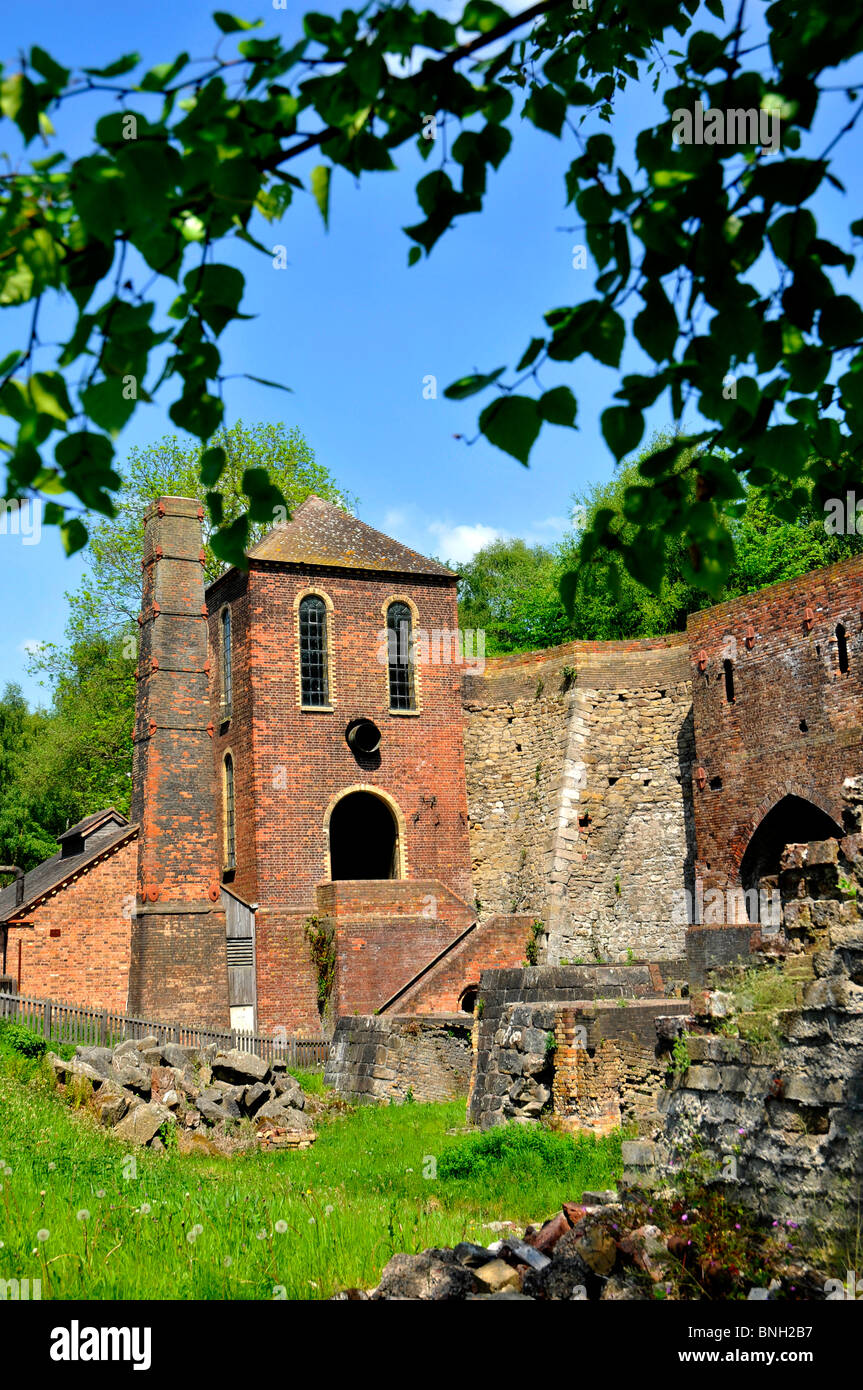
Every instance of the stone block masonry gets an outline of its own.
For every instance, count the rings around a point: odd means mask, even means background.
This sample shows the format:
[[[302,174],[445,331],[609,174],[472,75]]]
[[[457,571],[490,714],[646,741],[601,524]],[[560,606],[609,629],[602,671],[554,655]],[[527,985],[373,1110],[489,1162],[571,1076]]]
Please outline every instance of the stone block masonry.
[[[803,995],[802,1006],[781,1012],[775,1044],[756,1044],[713,1034],[685,1037],[690,1065],[660,1097],[666,1127],[661,1144],[642,1161],[660,1171],[671,1161],[686,1156],[686,1134],[697,1133],[701,1147],[712,1154],[733,1195],[780,1220],[811,1224],[818,1232],[857,1233],[863,1188],[863,849],[859,833],[842,839],[791,847],[780,873],[785,931],[792,946],[803,948],[790,956],[786,968],[805,980],[801,962],[808,961],[814,974]],[[639,1179],[639,1169],[631,1170],[629,1180]]]
[[[468,1118],[485,1128],[511,1120],[534,1121],[546,1110],[565,1128],[604,1133],[624,1122],[653,1133],[659,1124],[654,1097],[663,1068],[657,1057],[656,1016],[688,1012],[688,1002],[667,997],[679,988],[674,969],[654,963],[607,967],[549,967],[485,971],[481,978]]]
[[[325,1083],[349,1098],[362,1102],[403,1101],[410,1097],[419,1102],[450,1100],[467,1095],[471,1064],[471,1021],[460,1015],[438,1015],[432,1018],[377,1017],[371,1016],[342,1017],[337,1023],[324,1076]]]
[[[546,962],[581,960],[683,957],[685,923],[674,920],[675,895],[692,886],[694,855],[690,792],[692,761],[691,696],[685,639],[681,636],[635,642],[596,643],[576,642],[545,652],[502,658],[487,663],[485,676],[465,678],[465,737],[475,890],[482,913],[532,911],[547,923]]]

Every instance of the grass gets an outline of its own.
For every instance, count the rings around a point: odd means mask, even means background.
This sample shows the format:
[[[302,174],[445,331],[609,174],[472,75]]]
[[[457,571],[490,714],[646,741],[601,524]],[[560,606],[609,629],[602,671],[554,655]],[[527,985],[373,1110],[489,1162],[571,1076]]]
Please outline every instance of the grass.
[[[512,1128],[466,1139],[446,1132],[464,1126],[464,1102],[360,1108],[316,1117],[319,1140],[309,1151],[256,1152],[227,1159],[126,1149],[82,1109],[75,1110],[54,1088],[44,1060],[23,1057],[0,1040],[0,1279],[42,1278],[42,1299],[221,1299],[325,1298],[341,1287],[374,1285],[391,1254],[470,1239],[486,1243],[495,1237],[483,1224],[493,1220],[537,1221],[554,1213],[564,1200],[577,1199],[585,1186],[613,1184],[620,1171],[619,1140],[575,1141],[537,1129]],[[309,1091],[323,1090],[319,1074],[300,1076]]]
[[[776,1047],[783,1037],[780,1013],[800,1005],[806,982],[785,972],[780,964],[742,968],[730,985],[723,986],[732,994],[731,1016],[720,1029],[724,1034],[741,1037],[744,1041]]]

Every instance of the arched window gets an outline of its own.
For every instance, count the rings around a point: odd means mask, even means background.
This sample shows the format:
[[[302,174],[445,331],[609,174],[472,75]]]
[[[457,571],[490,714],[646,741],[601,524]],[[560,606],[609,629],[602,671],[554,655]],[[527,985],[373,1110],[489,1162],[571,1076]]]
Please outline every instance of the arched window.
[[[723,663],[724,679],[726,699],[728,703],[734,703],[735,697],[733,663],[730,659],[726,659]]]
[[[225,857],[225,869],[232,872],[236,867],[235,797],[234,790],[234,768],[232,756],[229,752],[224,759]]]
[[[844,624],[838,623],[835,629],[835,634],[837,641],[837,650],[839,669],[841,673],[846,674],[849,668],[849,660],[846,630]]]
[[[328,675],[326,606],[320,597],[313,595],[302,599],[299,609],[301,705],[311,707],[327,707],[329,702]]]
[[[232,706],[232,663],[231,640],[231,609],[227,607],[222,610],[221,619],[222,645],[222,713],[224,718],[230,717]]]
[[[402,602],[394,602],[387,608],[389,697],[390,709],[411,710],[415,708],[415,690],[412,645],[412,615],[409,606]]]

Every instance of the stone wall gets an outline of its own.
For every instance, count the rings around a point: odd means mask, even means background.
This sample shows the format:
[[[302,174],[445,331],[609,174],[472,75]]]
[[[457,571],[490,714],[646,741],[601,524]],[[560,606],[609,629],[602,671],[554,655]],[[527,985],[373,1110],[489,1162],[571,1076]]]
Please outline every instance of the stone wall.
[[[465,741],[474,885],[481,913],[532,911],[546,923],[545,959],[551,964],[583,960],[683,957],[685,919],[675,907],[685,886],[691,889],[694,860],[690,790],[692,758],[690,676],[683,635],[640,642],[573,643],[548,651],[489,661],[484,676],[465,678]]]
[[[810,964],[815,977],[805,989],[802,1005],[779,1014],[780,1036],[775,1045],[758,1045],[721,1035],[686,1036],[690,1065],[660,1096],[666,1130],[659,1147],[639,1146],[638,1165],[626,1175],[633,1181],[658,1162],[660,1170],[680,1153],[681,1138],[695,1131],[703,1147],[711,1152],[737,1197],[780,1219],[812,1224],[822,1230],[856,1230],[863,1189],[863,842],[857,833],[835,840],[790,847],[779,875],[786,931],[791,945],[803,948],[791,955],[788,967],[804,979],[803,963]]]
[[[371,1015],[340,1018],[337,1022],[325,1071],[324,1082],[348,1098],[361,1102],[404,1101],[409,1094],[417,1102],[444,1101],[467,1095],[471,1066],[471,1033],[473,1020],[457,1014],[428,1017],[380,1017]]]
[[[605,1132],[619,1123],[641,1123],[644,1115],[655,1111],[654,1098],[661,1070],[656,1058],[656,1015],[688,1012],[688,1004],[671,996],[680,991],[679,962],[670,967],[656,963],[605,967],[540,967],[483,972],[481,980],[468,1117],[484,1129],[510,1120],[533,1121],[548,1108],[568,1128]]]

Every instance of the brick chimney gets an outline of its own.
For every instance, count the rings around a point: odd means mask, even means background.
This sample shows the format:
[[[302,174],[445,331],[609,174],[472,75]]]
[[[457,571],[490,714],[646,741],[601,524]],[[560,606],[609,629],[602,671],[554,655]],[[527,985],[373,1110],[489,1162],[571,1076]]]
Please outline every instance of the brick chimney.
[[[139,824],[137,903],[132,942],[129,1012],[153,1019],[221,1027],[229,1026],[225,913],[221,903],[219,838],[215,794],[209,696],[208,626],[206,617],[200,506],[192,499],[162,496],[146,512],[133,768],[132,819]]]

